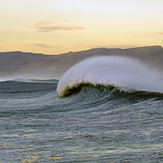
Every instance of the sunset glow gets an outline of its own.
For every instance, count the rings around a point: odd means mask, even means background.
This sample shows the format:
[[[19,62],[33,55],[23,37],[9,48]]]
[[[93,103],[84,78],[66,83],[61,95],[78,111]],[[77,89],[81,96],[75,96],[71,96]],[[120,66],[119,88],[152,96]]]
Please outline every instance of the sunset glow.
[[[0,29],[0,51],[24,51],[49,54],[58,54],[71,51],[79,51],[98,47],[115,48],[123,48],[143,46],[159,45],[163,46],[163,20],[162,22],[163,14],[163,0],[1,0],[0,5],[0,18],[1,22]]]

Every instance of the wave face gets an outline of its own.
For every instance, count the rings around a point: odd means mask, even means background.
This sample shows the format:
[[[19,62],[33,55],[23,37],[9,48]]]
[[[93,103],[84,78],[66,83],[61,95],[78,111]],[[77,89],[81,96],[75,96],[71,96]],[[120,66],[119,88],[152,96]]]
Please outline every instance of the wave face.
[[[139,91],[156,92],[163,93],[163,82],[161,79],[160,74],[157,70],[149,68],[148,66],[138,60],[127,57],[117,56],[104,56],[102,57],[97,57],[89,58],[75,65],[66,72],[63,75],[60,79],[57,88],[57,90],[59,97],[64,97],[80,92],[81,88],[84,86],[91,85],[95,86],[100,85],[106,87],[111,86],[119,89],[125,91]]]

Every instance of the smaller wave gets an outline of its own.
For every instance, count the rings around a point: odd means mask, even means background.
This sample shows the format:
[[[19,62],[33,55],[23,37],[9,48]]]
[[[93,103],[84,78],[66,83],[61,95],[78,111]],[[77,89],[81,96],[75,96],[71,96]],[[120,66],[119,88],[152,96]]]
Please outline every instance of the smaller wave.
[[[159,74],[156,69],[151,69],[146,65],[142,63],[137,60],[127,57],[117,56],[104,56],[102,57],[96,57],[90,58],[79,63],[75,65],[66,72],[60,79],[58,83],[57,90],[59,97],[66,97],[79,92],[82,90],[83,86],[92,85],[94,86],[101,85],[105,87],[109,87],[118,88],[119,90],[123,90],[129,92],[132,90],[139,91],[156,92],[163,93],[163,82],[160,78]]]
[[[58,79],[35,79],[22,76],[17,76],[13,78],[5,78],[7,79],[4,78],[0,79],[0,83],[3,82],[15,82],[30,83],[58,83]]]
[[[0,83],[3,82],[11,81],[13,79],[5,78],[1,78],[0,81]]]
[[[32,79],[22,76],[17,76],[15,77],[14,77],[13,81],[22,82],[32,82]]]
[[[1,78],[0,81],[1,82],[16,81],[19,82],[32,82],[32,79],[22,76],[15,76],[17,77],[9,78]]]

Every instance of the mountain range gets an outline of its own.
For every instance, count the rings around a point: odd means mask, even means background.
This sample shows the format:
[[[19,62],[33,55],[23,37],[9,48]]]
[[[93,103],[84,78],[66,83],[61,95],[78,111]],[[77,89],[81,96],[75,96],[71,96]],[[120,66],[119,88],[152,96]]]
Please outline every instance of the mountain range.
[[[160,46],[147,46],[145,47],[141,47],[125,49],[115,48],[111,49],[103,48],[96,48],[83,51],[65,53],[57,55],[48,55],[33,53],[22,52],[18,51],[10,52],[0,52],[0,79],[3,78],[13,78],[19,76],[21,76],[29,78],[58,78],[69,68],[76,63],[82,60],[90,57],[99,56],[104,56],[115,55],[128,56],[142,61],[149,65],[150,67],[154,67],[162,71],[163,73],[163,48]]]

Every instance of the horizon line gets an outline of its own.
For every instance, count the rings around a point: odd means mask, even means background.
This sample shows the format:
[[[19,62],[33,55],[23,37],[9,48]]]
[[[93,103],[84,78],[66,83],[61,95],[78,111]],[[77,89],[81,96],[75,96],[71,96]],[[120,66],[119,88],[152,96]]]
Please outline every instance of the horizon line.
[[[71,51],[65,52],[58,54],[48,54],[37,52],[23,51],[16,50],[14,51],[4,51],[0,52],[1,53],[17,53],[15,52],[20,53],[30,53],[34,54],[49,55],[60,55],[70,53],[74,53],[78,52],[91,50],[94,49],[123,49],[121,50],[130,49],[139,48],[154,47],[159,47],[163,48],[161,45],[150,45],[152,46],[144,45],[146,46],[141,46],[129,47],[123,48],[119,46],[120,47],[116,46],[118,47],[114,46],[116,47],[101,47],[103,46],[99,47],[90,48],[83,50],[75,51]]]

